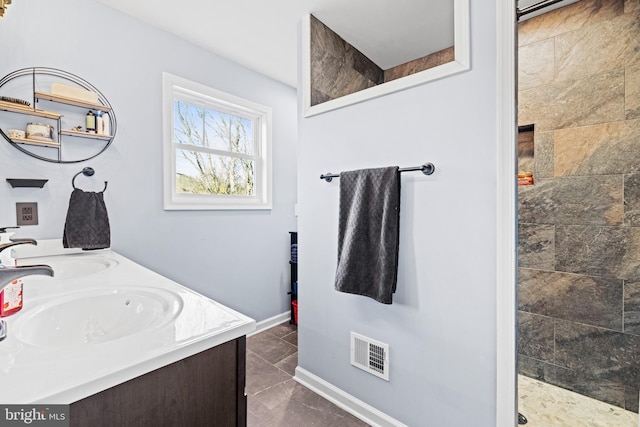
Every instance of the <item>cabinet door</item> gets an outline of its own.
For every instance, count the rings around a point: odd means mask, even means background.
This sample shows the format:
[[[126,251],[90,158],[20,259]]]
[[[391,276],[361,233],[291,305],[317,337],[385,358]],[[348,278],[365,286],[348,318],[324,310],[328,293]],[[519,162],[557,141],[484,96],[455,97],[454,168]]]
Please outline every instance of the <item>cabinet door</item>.
[[[231,426],[246,426],[245,366],[246,338],[243,336],[141,376],[71,404],[70,411],[70,427],[110,427],[114,426],[131,427],[185,426],[194,427]]]

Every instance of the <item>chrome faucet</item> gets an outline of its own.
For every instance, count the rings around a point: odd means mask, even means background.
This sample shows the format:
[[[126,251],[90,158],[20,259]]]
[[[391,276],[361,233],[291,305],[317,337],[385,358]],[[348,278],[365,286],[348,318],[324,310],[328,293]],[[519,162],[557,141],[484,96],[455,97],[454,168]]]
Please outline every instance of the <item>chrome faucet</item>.
[[[0,252],[10,247],[22,244],[30,244],[37,245],[37,241],[35,239],[27,238],[11,238],[9,243],[0,244]]]
[[[31,265],[27,266],[5,266],[0,269],[0,290],[13,281],[19,278],[30,275],[47,275],[53,277],[54,273],[53,269],[47,265]],[[29,238],[22,239],[11,239],[10,243],[0,244],[0,252],[14,246],[24,244],[30,244],[37,245],[37,241]]]
[[[47,275],[53,277],[54,273],[53,269],[47,265],[30,265],[28,266],[3,266],[0,270],[0,290],[4,288],[6,285],[19,278],[30,275]],[[11,239],[11,243],[0,244],[0,252],[13,246],[24,244],[30,244],[37,245],[37,242],[33,239]],[[0,342],[6,337],[6,324],[4,320],[0,320]]]

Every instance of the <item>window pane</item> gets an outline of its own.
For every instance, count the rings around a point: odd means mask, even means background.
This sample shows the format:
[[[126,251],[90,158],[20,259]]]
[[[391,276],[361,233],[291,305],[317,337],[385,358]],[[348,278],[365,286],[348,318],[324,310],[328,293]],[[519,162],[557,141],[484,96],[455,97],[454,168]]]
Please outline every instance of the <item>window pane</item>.
[[[205,109],[205,126],[207,142],[207,146],[211,148],[233,152],[254,155],[254,142],[252,124],[252,120],[221,112],[211,109]]]
[[[179,100],[174,100],[174,131],[176,143],[196,145],[214,149],[252,155],[255,153],[252,120],[215,110],[202,107]]]
[[[204,108],[179,100],[174,100],[174,137],[176,143],[185,144],[189,144],[199,146],[205,146],[204,121]]]
[[[176,154],[176,193],[188,194],[226,195],[243,196],[253,196],[255,192],[255,161],[227,156],[221,156],[208,153],[177,149]]]

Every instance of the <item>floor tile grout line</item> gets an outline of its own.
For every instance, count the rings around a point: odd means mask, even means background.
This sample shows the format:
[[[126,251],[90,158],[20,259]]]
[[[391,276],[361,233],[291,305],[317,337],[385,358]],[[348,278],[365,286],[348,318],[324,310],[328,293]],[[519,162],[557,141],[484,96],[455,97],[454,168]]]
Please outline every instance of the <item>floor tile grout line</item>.
[[[255,352],[248,349],[247,348],[247,353],[251,353],[271,365],[277,368],[276,363],[278,363],[290,356],[294,354],[298,353],[297,348],[295,352],[289,354],[283,358],[274,363],[272,362],[271,362]]]
[[[292,375],[275,364],[270,362],[259,355],[253,352],[251,352],[253,355],[259,358],[267,363],[285,374],[291,378],[293,378],[293,375]],[[289,355],[277,362],[275,363],[278,363],[295,354],[297,354],[297,350],[296,352]]]
[[[277,369],[285,374],[291,378],[293,378],[293,375],[276,365],[291,356],[298,353],[298,349],[296,345],[295,352],[288,355],[281,359],[277,362],[273,363],[263,357],[255,352],[247,348],[247,353],[250,353],[259,358],[263,361]]]
[[[286,345],[284,346],[291,346],[296,348],[297,351],[298,345],[291,343],[287,341],[282,338],[278,338],[278,337],[272,334],[269,334],[274,338],[275,338],[280,342],[284,344]],[[248,344],[247,349],[249,349],[249,345]],[[258,334],[254,336],[257,336],[261,334]],[[262,333],[266,333],[266,330],[265,332]]]
[[[254,396],[255,397],[261,393],[262,393],[271,389],[275,387],[283,384],[289,381],[291,381],[294,379],[291,377],[287,378],[287,379],[276,384],[274,384],[255,393],[251,393],[250,396]]]

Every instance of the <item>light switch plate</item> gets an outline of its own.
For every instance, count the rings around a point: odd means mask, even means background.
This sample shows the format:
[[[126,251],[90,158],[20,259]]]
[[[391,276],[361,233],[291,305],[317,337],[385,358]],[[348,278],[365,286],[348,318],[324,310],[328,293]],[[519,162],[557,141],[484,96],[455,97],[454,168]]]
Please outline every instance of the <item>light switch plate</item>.
[[[38,214],[37,203],[33,202],[34,203],[16,203],[16,211],[17,225],[21,226],[28,225],[38,225]]]

